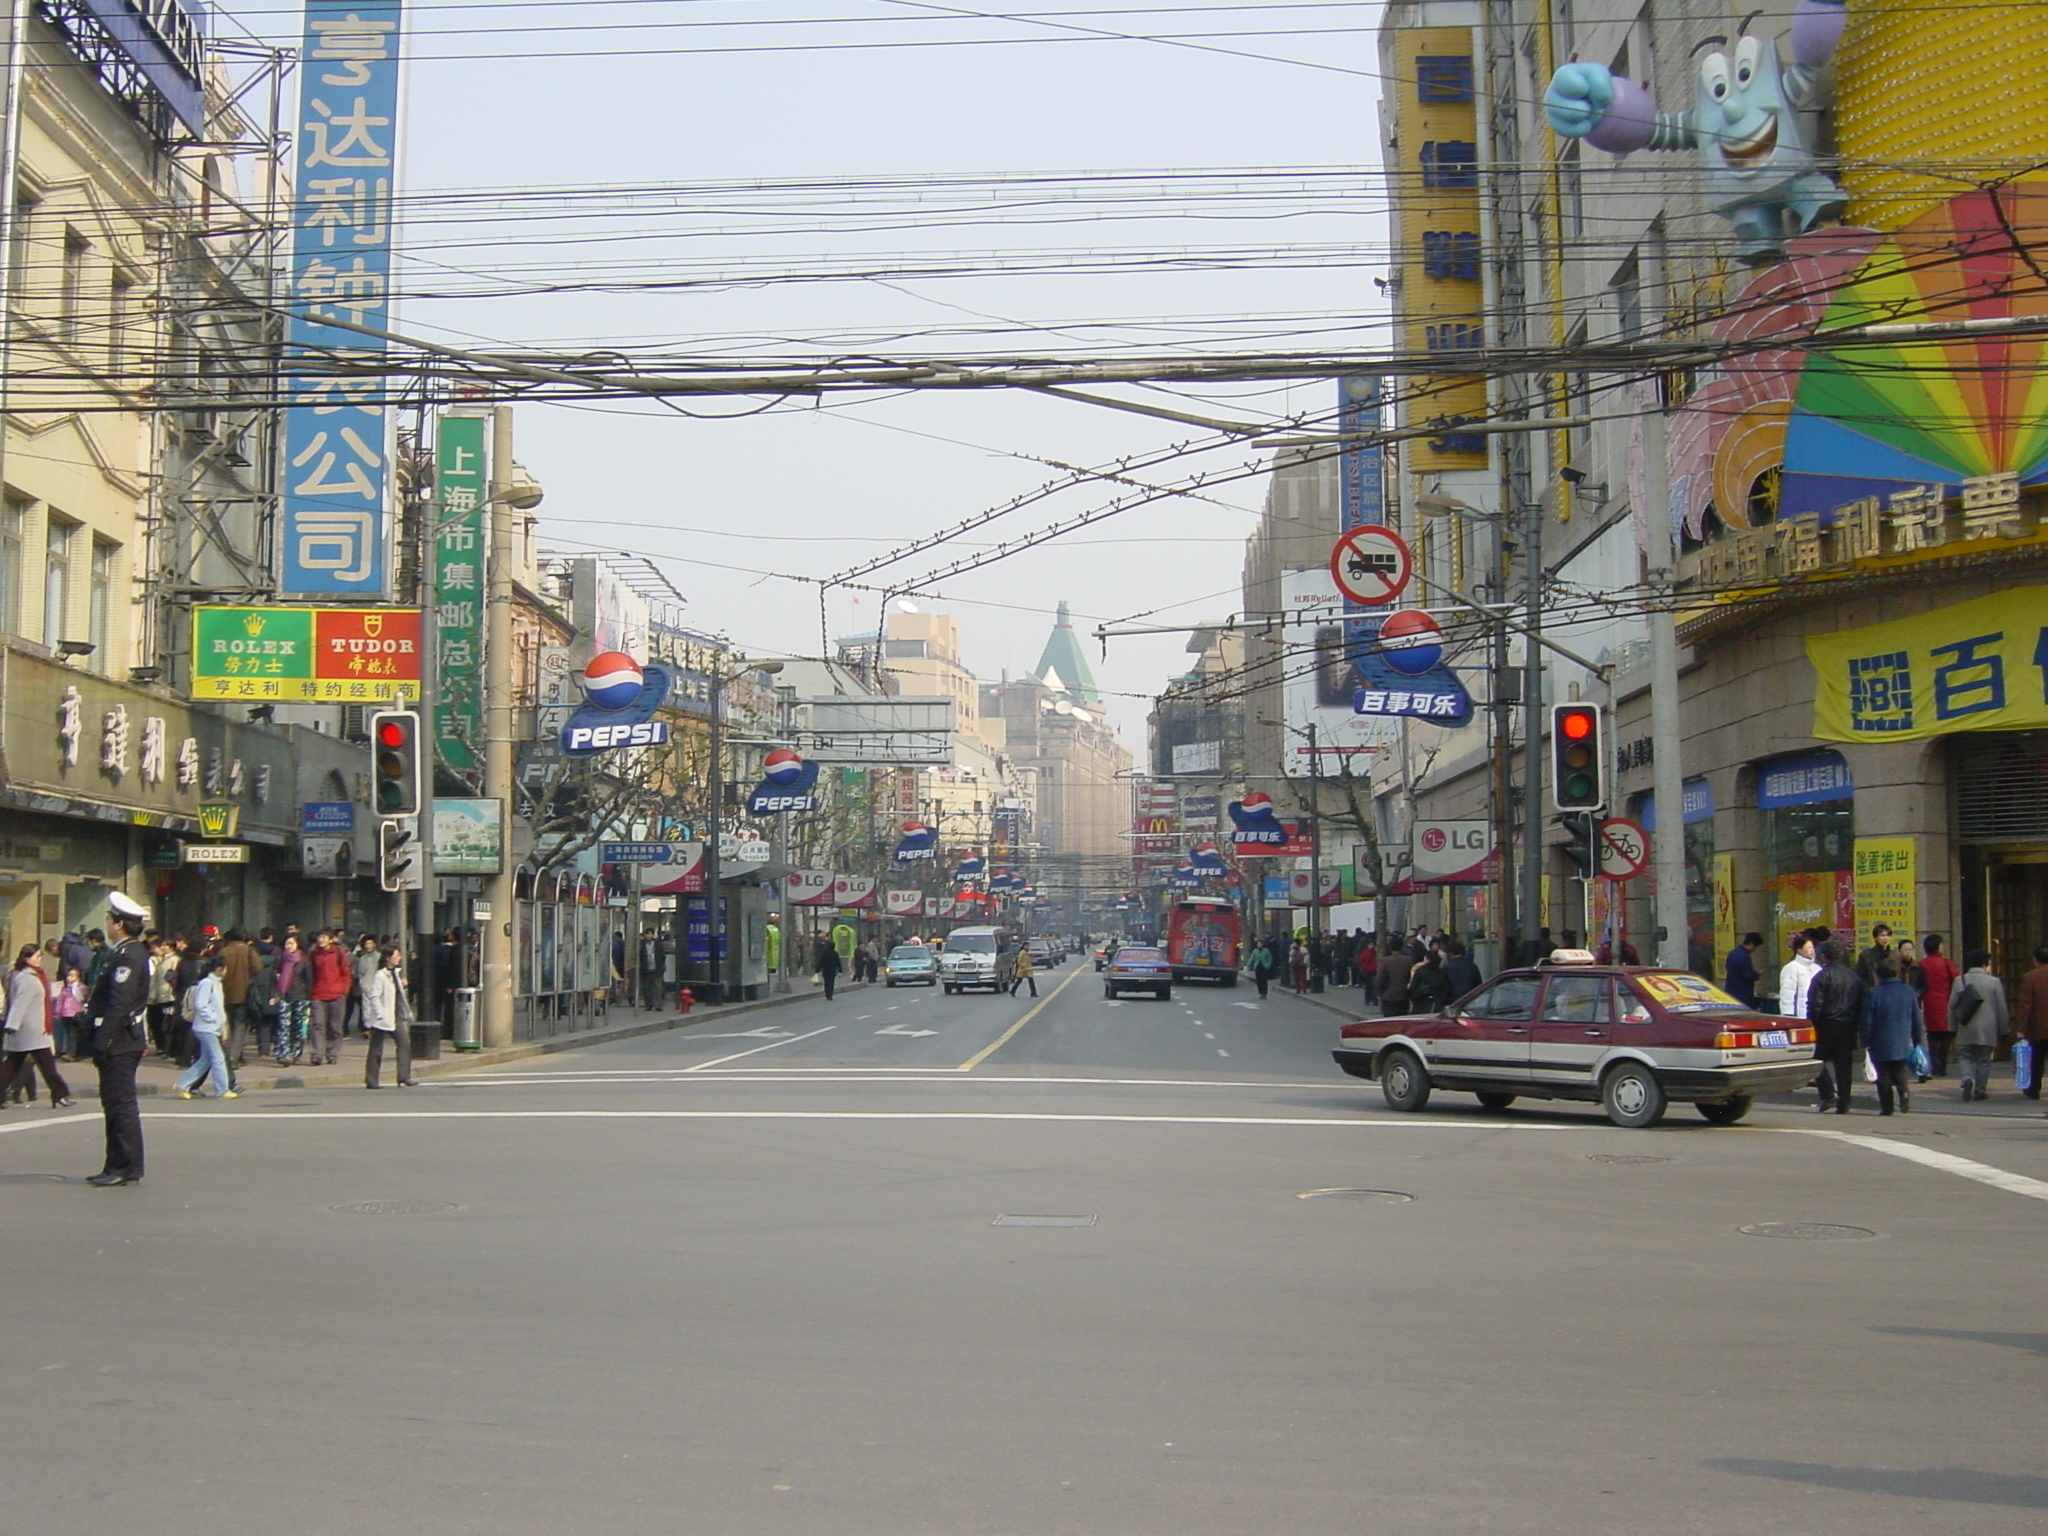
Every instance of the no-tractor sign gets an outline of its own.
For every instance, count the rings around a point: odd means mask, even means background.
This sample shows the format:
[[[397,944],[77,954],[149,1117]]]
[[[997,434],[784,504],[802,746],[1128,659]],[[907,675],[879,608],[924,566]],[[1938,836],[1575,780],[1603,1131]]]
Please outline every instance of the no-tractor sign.
[[[1367,606],[1378,606],[1390,602],[1402,592],[1410,582],[1413,567],[1411,550],[1397,532],[1382,525],[1363,525],[1345,532],[1334,545],[1330,563],[1331,575],[1342,592],[1350,601]]]

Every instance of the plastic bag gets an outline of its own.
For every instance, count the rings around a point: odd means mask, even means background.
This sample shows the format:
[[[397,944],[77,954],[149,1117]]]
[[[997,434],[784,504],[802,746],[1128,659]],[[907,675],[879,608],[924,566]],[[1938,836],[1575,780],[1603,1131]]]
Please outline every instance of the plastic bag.
[[[1867,1052],[1863,1064],[1863,1072],[1866,1083],[1874,1083],[1878,1081],[1879,1073],[1873,1058]]]
[[[1916,1078],[1924,1080],[1931,1075],[1931,1060],[1924,1045],[1915,1045],[1912,1050],[1910,1061],[1912,1071]]]
[[[2016,1082],[2023,1091],[2032,1086],[2032,1057],[2035,1046],[2033,1041],[2024,1037],[2015,1041],[2012,1054]]]

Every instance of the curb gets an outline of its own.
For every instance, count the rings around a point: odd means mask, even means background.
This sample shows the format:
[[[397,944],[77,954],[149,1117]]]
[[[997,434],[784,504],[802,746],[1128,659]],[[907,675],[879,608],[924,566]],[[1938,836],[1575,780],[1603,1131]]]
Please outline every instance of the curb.
[[[456,1054],[445,1040],[441,1058],[414,1061],[415,1078],[424,1078],[508,1063],[651,1034],[688,1029],[821,996],[823,992],[807,989],[738,1003],[700,1007],[687,1016],[681,1014],[592,1029],[485,1050]],[[344,1064],[313,1075],[289,1069],[263,1077],[246,1068],[235,1076],[239,1092],[359,1086],[362,1060],[355,1057]],[[138,1083],[139,1098],[175,1096],[168,1081]],[[96,1080],[71,1081],[71,1097],[81,1100],[99,1098]],[[849,983],[837,989],[842,995],[867,988],[873,983]],[[65,1063],[64,1067],[89,1068],[89,1062]]]

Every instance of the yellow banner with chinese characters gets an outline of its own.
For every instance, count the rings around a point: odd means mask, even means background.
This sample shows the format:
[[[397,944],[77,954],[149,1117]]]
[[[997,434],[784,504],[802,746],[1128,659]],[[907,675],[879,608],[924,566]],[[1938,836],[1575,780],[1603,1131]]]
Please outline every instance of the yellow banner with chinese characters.
[[[2033,729],[2048,726],[2048,586],[2032,585],[1868,628],[1809,637],[1805,649],[1817,672],[1814,737],[1829,741],[1876,742],[1934,737],[1965,731]]]
[[[1868,943],[1872,927],[1880,922],[1889,926],[1896,939],[1912,939],[1917,945],[1916,868],[1915,840],[1910,837],[1889,838],[1858,838],[1854,840],[1853,891],[1858,946]]]

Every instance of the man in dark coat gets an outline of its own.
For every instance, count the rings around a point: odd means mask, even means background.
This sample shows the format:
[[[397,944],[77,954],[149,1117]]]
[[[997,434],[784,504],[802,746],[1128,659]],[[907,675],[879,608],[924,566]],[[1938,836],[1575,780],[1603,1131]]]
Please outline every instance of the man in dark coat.
[[[1815,1056],[1823,1065],[1817,1084],[1821,1113],[1832,1107],[1837,1114],[1848,1114],[1854,1061],[1861,1047],[1861,1020],[1866,989],[1856,970],[1846,962],[1846,947],[1832,938],[1820,947],[1824,968],[1810,981],[1807,1016],[1816,1033]]]
[[[1446,958],[1444,964],[1445,978],[1449,985],[1451,1001],[1462,998],[1479,987],[1482,979],[1477,964],[1471,957],[1467,947],[1462,941],[1448,940],[1445,947]]]
[[[1378,974],[1378,990],[1383,1016],[1396,1016],[1407,1012],[1409,1004],[1409,982],[1414,960],[1403,946],[1393,944],[1380,962]]]
[[[843,964],[837,949],[829,938],[819,940],[816,952],[815,969],[822,981],[825,999],[833,999],[837,979],[841,973]]]
[[[1745,935],[1740,943],[1729,952],[1725,968],[1725,990],[1746,1008],[1753,1009],[1757,1007],[1757,986],[1759,975],[1753,956],[1763,943],[1761,934],[1752,932]]]
[[[109,896],[109,925],[116,937],[90,996],[85,1016],[89,1026],[90,1052],[98,1071],[106,1138],[106,1166],[86,1181],[100,1188],[140,1182],[144,1173],[144,1153],[136,1084],[137,1069],[148,1040],[144,1018],[151,978],[150,955],[140,936],[148,916],[147,909],[117,891]]]

